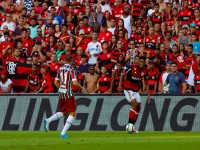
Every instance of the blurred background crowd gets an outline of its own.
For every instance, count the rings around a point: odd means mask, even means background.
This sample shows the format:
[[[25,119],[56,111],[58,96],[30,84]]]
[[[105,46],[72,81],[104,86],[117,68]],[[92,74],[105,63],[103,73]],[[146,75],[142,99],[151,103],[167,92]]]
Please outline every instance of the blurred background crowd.
[[[133,64],[137,64],[141,58],[145,58],[145,66],[149,70],[145,79],[148,83],[151,94],[162,94],[163,90],[163,85],[167,76],[171,71],[171,62],[176,62],[178,71],[183,73],[187,82],[187,92],[192,93],[198,93],[200,90],[200,58],[199,54],[200,48],[200,0],[12,0],[0,0],[0,73],[1,77],[0,82],[0,93],[58,93],[53,83],[57,72],[67,54],[71,54],[74,60],[73,65],[77,72],[77,79],[86,89],[87,93],[123,93],[123,83],[119,86],[120,77],[124,70]],[[146,94],[146,87],[142,86],[140,92]],[[73,91],[78,94],[80,92],[74,86]]]

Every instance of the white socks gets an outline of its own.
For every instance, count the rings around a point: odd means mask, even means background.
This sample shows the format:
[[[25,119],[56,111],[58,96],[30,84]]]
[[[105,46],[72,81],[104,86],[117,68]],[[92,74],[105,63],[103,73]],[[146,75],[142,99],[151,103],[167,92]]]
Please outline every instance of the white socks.
[[[53,121],[57,120],[63,117],[63,113],[61,112],[57,112],[57,113],[53,115],[49,118],[47,120],[49,123]]]
[[[75,119],[75,117],[70,115],[69,115],[67,119],[64,127],[61,133],[61,135],[62,135],[66,134],[67,130],[68,130]]]

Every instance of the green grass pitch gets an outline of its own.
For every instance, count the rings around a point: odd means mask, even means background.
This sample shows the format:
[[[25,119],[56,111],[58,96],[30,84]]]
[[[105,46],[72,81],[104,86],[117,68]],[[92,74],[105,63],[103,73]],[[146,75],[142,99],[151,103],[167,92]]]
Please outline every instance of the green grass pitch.
[[[71,131],[67,133],[71,138],[64,139],[59,138],[59,131],[51,131],[47,133],[40,131],[0,131],[0,150],[33,150],[31,149],[40,150],[38,149],[44,150],[49,149],[58,150],[62,149],[71,150],[105,150],[156,150],[200,150],[200,132],[141,132],[138,134],[129,134],[125,132],[107,131]]]

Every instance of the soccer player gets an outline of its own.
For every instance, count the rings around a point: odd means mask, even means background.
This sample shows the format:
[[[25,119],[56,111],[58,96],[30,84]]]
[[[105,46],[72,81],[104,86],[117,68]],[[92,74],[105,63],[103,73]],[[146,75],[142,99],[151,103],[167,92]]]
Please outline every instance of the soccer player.
[[[59,96],[60,112],[58,112],[50,117],[50,118],[44,120],[44,127],[46,132],[49,131],[49,125],[51,122],[59,119],[66,115],[68,112],[69,114],[63,129],[60,135],[61,138],[68,138],[68,136],[66,133],[67,131],[70,127],[75,119],[76,109],[76,103],[72,89],[72,84],[81,89],[81,92],[85,93],[85,89],[77,82],[76,72],[75,71],[71,65],[73,61],[72,55],[71,54],[67,54],[69,55],[66,55],[66,59],[61,61],[63,65],[60,68],[57,73],[57,76],[54,83],[57,88],[59,88],[58,93],[59,91]]]
[[[135,129],[135,125],[136,121],[137,121],[141,106],[141,102],[139,92],[141,85],[143,85],[143,80],[147,73],[147,70],[145,66],[145,57],[141,56],[139,62],[136,64],[131,65],[131,67],[126,70],[125,71],[122,75],[120,79],[120,83],[119,83],[121,86],[121,82],[124,76],[124,93],[126,98],[131,104],[131,108],[129,112],[129,116],[128,125],[131,124],[133,125],[133,131],[134,133],[138,133],[139,132]],[[148,97],[147,102],[150,102],[150,98],[148,86],[146,86],[146,90],[148,94]],[[146,83],[147,85],[147,82]]]

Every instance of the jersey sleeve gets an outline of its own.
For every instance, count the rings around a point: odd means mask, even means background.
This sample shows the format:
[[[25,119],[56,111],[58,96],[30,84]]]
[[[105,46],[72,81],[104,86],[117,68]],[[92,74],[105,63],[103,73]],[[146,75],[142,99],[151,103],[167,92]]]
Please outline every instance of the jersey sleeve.
[[[77,71],[74,69],[72,69],[71,72],[72,81],[73,81],[77,80]]]

